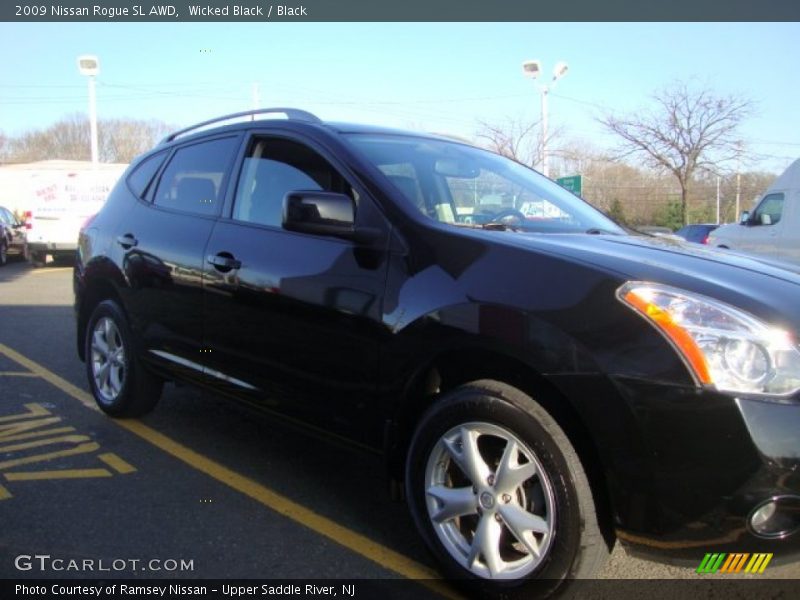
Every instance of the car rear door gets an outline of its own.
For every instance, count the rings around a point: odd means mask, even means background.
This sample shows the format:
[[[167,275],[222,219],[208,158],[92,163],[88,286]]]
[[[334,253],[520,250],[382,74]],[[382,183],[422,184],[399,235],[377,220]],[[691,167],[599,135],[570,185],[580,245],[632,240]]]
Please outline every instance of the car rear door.
[[[264,131],[252,134],[246,143],[238,171],[238,183],[225,216],[217,221],[207,247],[204,274],[206,299],[204,355],[209,372],[224,390],[314,422],[349,436],[364,439],[368,434],[358,425],[376,409],[371,403],[377,379],[379,339],[382,333],[381,310],[387,265],[385,250],[390,228],[380,212],[341,164],[311,140],[283,132]],[[356,224],[368,224],[378,235],[369,243],[289,231],[282,228],[283,199],[288,191],[319,190],[348,194],[357,201]]]
[[[223,202],[231,168],[241,139],[239,135],[228,135],[184,144],[172,151],[158,175],[118,226],[113,243],[128,284],[120,292],[133,329],[143,344],[142,353],[145,359],[190,378],[202,375],[201,349],[203,317],[203,298],[202,279],[204,250]]]

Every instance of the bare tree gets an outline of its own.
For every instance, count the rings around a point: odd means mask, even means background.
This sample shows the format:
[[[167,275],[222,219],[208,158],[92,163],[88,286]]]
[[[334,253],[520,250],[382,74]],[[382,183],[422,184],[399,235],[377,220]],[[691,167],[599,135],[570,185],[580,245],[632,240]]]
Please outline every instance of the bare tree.
[[[509,119],[503,124],[496,124],[484,122],[480,122],[480,128],[477,134],[477,138],[482,141],[487,148],[501,155],[526,165],[532,166],[539,162],[539,152],[540,140],[536,133],[538,129],[538,122],[533,122],[527,125],[518,120]]]
[[[0,130],[0,163],[6,162],[9,149],[9,138]]]
[[[520,163],[533,167],[541,163],[542,155],[542,142],[541,129],[539,121],[526,123],[519,119],[508,118],[505,122],[500,124],[496,123],[480,122],[480,128],[476,134],[477,139],[488,149]],[[554,140],[562,134],[561,128],[556,128],[548,133],[548,146],[552,146]],[[558,151],[552,151],[554,155]]]
[[[155,120],[114,119],[101,121],[98,126],[99,130],[99,136],[100,155],[109,162],[120,162],[127,163],[143,152],[151,148],[171,131],[175,129],[163,122]]]
[[[29,131],[11,139],[9,160],[15,162],[29,162],[52,159],[83,160],[90,160],[90,141],[88,123],[87,119],[79,113],[72,113],[46,129]]]
[[[609,113],[598,118],[599,123],[622,139],[619,157],[640,156],[648,166],[671,173],[678,182],[681,194],[680,200],[683,223],[687,223],[689,194],[694,177],[700,171],[718,172],[723,165],[737,157],[738,129],[741,124],[754,110],[751,100],[738,96],[719,96],[709,89],[694,89],[684,82],[678,82],[652,96],[655,107],[650,110],[641,110],[622,117]]]
[[[44,129],[26,132],[8,140],[5,158],[10,162],[30,162],[53,159],[80,160],[90,160],[90,135],[88,119],[84,114],[74,113],[63,118],[56,123]],[[129,119],[105,119],[98,122],[98,136],[99,158],[101,162],[130,162],[134,157],[150,148],[170,131],[171,127],[162,122],[153,120],[148,121]]]

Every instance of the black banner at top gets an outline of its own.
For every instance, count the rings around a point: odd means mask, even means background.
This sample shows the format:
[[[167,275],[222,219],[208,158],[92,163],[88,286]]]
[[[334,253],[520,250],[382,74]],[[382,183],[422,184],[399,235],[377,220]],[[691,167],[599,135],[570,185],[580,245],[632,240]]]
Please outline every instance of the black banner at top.
[[[281,2],[266,0],[213,1],[170,0],[160,3],[137,0],[71,0],[40,2],[32,0],[13,0],[0,4],[0,20],[10,22],[241,22],[508,22],[586,21],[595,22],[620,21],[715,21],[800,21],[800,3],[796,0],[394,0],[297,0]]]

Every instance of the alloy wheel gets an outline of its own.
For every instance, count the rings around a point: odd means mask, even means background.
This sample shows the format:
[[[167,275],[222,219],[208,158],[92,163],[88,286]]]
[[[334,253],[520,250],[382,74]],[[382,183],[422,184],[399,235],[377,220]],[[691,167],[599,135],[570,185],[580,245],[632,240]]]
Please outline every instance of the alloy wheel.
[[[93,381],[98,394],[103,401],[110,403],[117,399],[124,385],[126,372],[125,350],[121,334],[113,319],[106,316],[97,321],[92,332],[91,349],[91,360]]]
[[[468,422],[453,428],[439,438],[428,458],[425,473],[425,491],[428,516],[439,539],[451,556],[463,567],[475,575],[488,579],[517,579],[532,573],[547,557],[554,535],[556,514],[553,490],[550,479],[532,449],[507,428],[487,422]]]

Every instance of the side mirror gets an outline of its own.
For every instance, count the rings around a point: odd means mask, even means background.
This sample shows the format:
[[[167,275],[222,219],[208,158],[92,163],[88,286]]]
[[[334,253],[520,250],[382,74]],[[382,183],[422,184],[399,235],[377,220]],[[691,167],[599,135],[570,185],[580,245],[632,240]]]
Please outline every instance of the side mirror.
[[[284,201],[282,225],[286,230],[322,235],[327,235],[351,239],[355,237],[355,203],[353,199],[344,194],[316,191],[294,191],[286,194]]]
[[[749,211],[743,211],[740,216],[739,223],[741,225],[746,225],[749,223],[750,219],[750,215]]]

